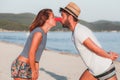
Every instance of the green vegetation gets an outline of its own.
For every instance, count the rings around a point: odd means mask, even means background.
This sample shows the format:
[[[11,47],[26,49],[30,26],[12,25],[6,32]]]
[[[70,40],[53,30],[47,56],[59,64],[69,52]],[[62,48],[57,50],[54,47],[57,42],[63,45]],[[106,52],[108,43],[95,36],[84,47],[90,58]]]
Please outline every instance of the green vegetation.
[[[0,27],[1,29],[10,30],[21,31],[25,31],[29,30],[29,26],[32,22],[35,16],[34,14],[29,13],[15,14],[4,13],[0,13]]]
[[[0,20],[0,28],[7,30],[22,31],[24,30],[27,31],[28,30],[28,26],[26,26],[26,25],[14,22],[5,20]]]
[[[29,30],[29,26],[32,22],[36,15],[29,13],[16,14],[4,13],[0,13],[0,29],[10,30],[19,31],[27,31]],[[103,20],[94,22],[87,22],[83,20],[80,20],[80,23],[86,26],[94,31],[115,31],[113,30],[118,31],[120,31],[120,22],[116,22],[108,21]],[[50,30],[55,31],[68,31],[68,29],[62,28],[62,25],[58,22],[56,27],[55,27],[52,29]]]
[[[107,21],[102,20],[98,21],[91,23],[94,27],[92,29],[95,31],[99,30],[100,31],[120,31],[120,22],[115,21],[117,22]]]
[[[93,31],[120,31],[120,22],[115,22],[102,20],[94,22],[86,22],[82,20],[81,19],[80,23],[87,26],[89,28]]]

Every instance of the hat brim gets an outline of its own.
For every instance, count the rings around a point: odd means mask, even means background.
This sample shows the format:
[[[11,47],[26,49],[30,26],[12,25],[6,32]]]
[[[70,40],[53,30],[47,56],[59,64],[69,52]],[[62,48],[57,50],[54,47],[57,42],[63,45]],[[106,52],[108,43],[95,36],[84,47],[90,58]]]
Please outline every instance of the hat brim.
[[[75,19],[79,20],[78,17],[76,17],[73,13],[68,10],[64,8],[60,7],[60,11],[64,10],[65,11],[73,16],[75,17],[73,18],[77,18]]]

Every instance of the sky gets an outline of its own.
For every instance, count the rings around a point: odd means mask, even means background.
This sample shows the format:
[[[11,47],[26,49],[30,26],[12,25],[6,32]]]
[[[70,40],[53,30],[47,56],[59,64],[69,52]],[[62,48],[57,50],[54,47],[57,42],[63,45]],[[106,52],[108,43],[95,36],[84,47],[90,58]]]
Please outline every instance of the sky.
[[[81,11],[80,16],[79,14],[79,19],[85,20],[86,21],[91,22],[99,20],[103,20],[116,21],[120,21],[120,0],[0,0],[0,13],[15,13],[15,14],[28,12],[31,13],[37,14],[41,9],[48,8],[52,9],[54,13],[56,16],[60,16],[59,9],[61,7],[65,8],[64,7],[70,2],[73,2],[77,4],[80,7]]]

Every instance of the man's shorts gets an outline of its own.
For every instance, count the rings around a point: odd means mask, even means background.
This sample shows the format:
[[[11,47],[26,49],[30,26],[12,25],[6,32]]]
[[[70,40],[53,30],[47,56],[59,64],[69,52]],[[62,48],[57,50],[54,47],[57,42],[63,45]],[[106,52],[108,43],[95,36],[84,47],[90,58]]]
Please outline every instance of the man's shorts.
[[[31,74],[32,74],[31,70],[30,65],[24,62],[17,60],[16,60],[12,63],[11,70],[11,77],[14,78],[18,78],[27,79],[31,79]]]
[[[98,75],[94,77],[100,80],[105,80],[110,78],[114,76],[115,74],[116,76],[115,68],[114,64],[110,64],[112,65],[103,73],[99,75]]]

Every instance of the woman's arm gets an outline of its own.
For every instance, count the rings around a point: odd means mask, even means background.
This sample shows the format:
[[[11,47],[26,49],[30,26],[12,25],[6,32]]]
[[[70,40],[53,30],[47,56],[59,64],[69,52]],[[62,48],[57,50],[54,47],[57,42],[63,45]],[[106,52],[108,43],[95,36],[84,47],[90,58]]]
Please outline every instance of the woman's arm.
[[[40,43],[41,43],[41,40],[42,40],[42,34],[40,32],[37,32],[34,35],[32,39],[32,42],[30,47],[30,50],[29,50],[29,63],[30,63],[30,67],[31,67],[32,73],[33,76],[35,76],[35,74],[37,74],[36,63],[35,63],[36,52],[38,48]],[[34,74],[34,73],[36,73]],[[34,74],[34,75],[33,74]],[[36,77],[37,77],[37,76]]]
[[[112,53],[113,54],[115,55],[111,55],[111,53],[109,55],[105,50],[104,50],[98,46],[89,38],[87,38],[83,43],[88,49],[100,56],[114,60],[119,56],[115,53]]]
[[[36,62],[35,65],[37,73],[37,79],[39,75],[39,64],[40,63]]]

